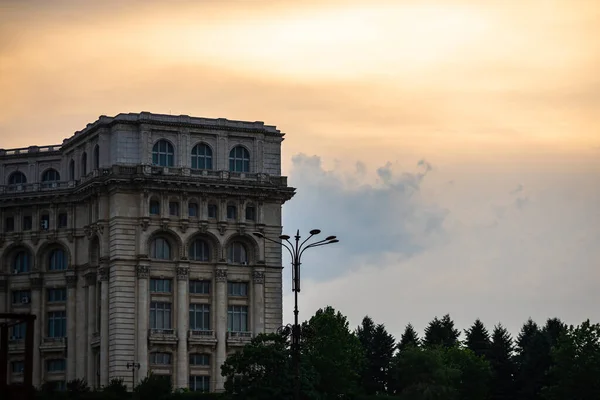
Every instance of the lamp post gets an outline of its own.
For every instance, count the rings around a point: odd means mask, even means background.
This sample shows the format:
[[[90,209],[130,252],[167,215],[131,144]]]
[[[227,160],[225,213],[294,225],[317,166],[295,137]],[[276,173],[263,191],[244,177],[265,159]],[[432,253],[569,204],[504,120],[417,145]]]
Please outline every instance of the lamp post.
[[[287,249],[291,257],[292,269],[292,290],[294,294],[294,324],[292,330],[292,346],[294,366],[294,400],[300,400],[300,371],[299,367],[300,353],[300,329],[298,319],[299,310],[298,309],[298,294],[300,291],[300,274],[301,258],[303,253],[310,248],[322,246],[339,242],[336,236],[329,236],[322,240],[306,244],[312,237],[321,233],[320,229],[314,229],[309,232],[310,236],[300,243],[301,237],[298,230],[294,237],[295,243],[290,242],[290,236],[284,234],[279,236],[279,241],[267,237],[263,234],[258,232],[253,233],[255,236],[280,245]]]
[[[135,373],[136,367],[139,371],[140,367],[140,363],[132,362],[126,364],[127,369],[132,369],[132,393],[135,387]]]

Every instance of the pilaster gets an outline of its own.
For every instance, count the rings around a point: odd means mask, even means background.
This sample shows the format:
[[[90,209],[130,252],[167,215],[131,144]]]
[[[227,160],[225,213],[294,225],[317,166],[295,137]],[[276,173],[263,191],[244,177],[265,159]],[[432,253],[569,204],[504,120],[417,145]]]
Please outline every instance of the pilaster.
[[[96,331],[96,311],[97,313],[96,302],[97,276],[94,272],[86,274],[87,308],[87,341],[86,352],[87,356],[86,371],[86,378],[89,385],[93,385],[96,381],[95,360],[93,356],[92,346],[92,342],[94,338],[94,334]]]
[[[76,378],[76,360],[77,356],[76,347],[76,296],[77,276],[73,270],[67,272],[66,280],[67,284],[67,381],[70,381]]]
[[[217,322],[216,327],[216,337],[217,341],[216,352],[216,365],[215,390],[220,391],[224,390],[224,379],[220,373],[221,367],[226,360],[227,354],[227,348],[226,344],[227,338],[227,271],[226,267],[221,265],[215,270],[216,294],[216,318]]]
[[[146,377],[148,373],[148,331],[149,327],[148,323],[149,307],[148,299],[149,291],[149,284],[150,266],[141,264],[136,268],[137,276],[137,336],[137,361],[140,365],[137,376],[139,380]]]
[[[188,388],[189,366],[187,344],[187,337],[189,321],[188,300],[188,284],[189,268],[185,267],[179,267],[176,269],[178,286],[177,289],[177,330],[178,334],[177,355],[177,373],[176,384],[178,388]]]
[[[102,267],[98,269],[98,279],[100,283],[101,293],[101,319],[100,342],[100,386],[107,386],[109,381],[108,376],[109,337],[109,267]]]
[[[254,336],[265,332],[264,313],[265,308],[264,305],[264,270],[254,270],[252,275],[253,279],[253,314],[252,318],[253,324],[252,330]]]
[[[31,296],[31,313],[36,315],[35,323],[33,347],[34,349],[33,354],[33,365],[32,382],[33,386],[37,387],[41,385],[41,378],[42,366],[39,348],[41,343],[41,338],[43,334],[43,321],[41,307],[41,294],[43,283],[43,279],[41,274],[30,274]]]

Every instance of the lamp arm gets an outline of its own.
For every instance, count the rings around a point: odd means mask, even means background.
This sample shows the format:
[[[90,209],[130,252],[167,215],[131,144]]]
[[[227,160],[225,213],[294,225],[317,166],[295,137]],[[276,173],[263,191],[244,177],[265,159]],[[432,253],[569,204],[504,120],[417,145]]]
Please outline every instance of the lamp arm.
[[[289,246],[288,246],[284,243],[283,242],[271,239],[265,236],[262,236],[263,239],[274,243],[282,246],[286,248],[290,254],[292,261],[294,260],[294,256],[292,251]]]
[[[300,244],[299,249],[301,249],[304,244],[314,236],[313,234],[309,234],[311,235],[308,237]]]
[[[304,251],[310,248],[317,247],[325,245],[331,244],[330,242],[326,240],[321,240],[323,241],[316,242],[309,245],[302,249],[299,255],[299,259],[300,258]]]

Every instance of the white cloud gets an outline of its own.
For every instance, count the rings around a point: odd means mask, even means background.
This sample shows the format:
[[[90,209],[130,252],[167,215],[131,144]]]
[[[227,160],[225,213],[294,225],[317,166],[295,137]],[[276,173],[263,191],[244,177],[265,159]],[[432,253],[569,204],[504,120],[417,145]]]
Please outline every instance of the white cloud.
[[[465,329],[478,317],[490,326],[500,321],[515,333],[529,316],[543,323],[546,318],[557,316],[570,323],[577,323],[587,318],[600,320],[597,310],[600,299],[597,284],[600,280],[600,210],[597,205],[600,194],[596,172],[581,173],[530,171],[514,176],[499,174],[490,179],[480,180],[486,171],[473,175],[447,176],[444,171],[423,163],[412,173],[397,173],[389,163],[378,169],[379,183],[368,184],[367,167],[361,164],[359,176],[348,180],[340,168],[329,171],[323,170],[319,157],[295,156],[289,181],[298,188],[298,197],[284,206],[285,226],[309,230],[309,222],[317,222],[326,234],[337,234],[342,241],[335,247],[317,249],[303,261],[303,285],[300,297],[301,319],[308,318],[319,308],[329,304],[348,315],[353,325],[357,325],[365,314],[369,314],[398,337],[409,321],[420,331],[435,316],[451,313],[460,329]],[[291,320],[292,297],[286,294],[284,307],[287,321]]]

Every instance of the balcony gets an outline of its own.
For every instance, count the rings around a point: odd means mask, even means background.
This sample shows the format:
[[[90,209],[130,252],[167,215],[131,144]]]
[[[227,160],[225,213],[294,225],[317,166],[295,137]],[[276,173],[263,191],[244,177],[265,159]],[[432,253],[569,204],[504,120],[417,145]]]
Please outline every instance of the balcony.
[[[252,336],[252,332],[227,332],[227,343],[228,345],[237,346],[243,346],[251,342]]]
[[[178,340],[176,330],[172,329],[149,329],[148,336],[148,340],[155,343],[172,344],[176,344]]]
[[[210,330],[188,330],[188,341],[191,345],[192,343],[197,344],[207,344],[211,345],[216,343],[217,341],[214,331]]]
[[[25,346],[25,340],[22,338],[9,338],[8,344],[8,348],[9,354],[12,353],[19,353],[24,352]]]
[[[42,342],[40,346],[40,351],[62,351],[66,350],[67,344],[67,337],[44,337]]]

